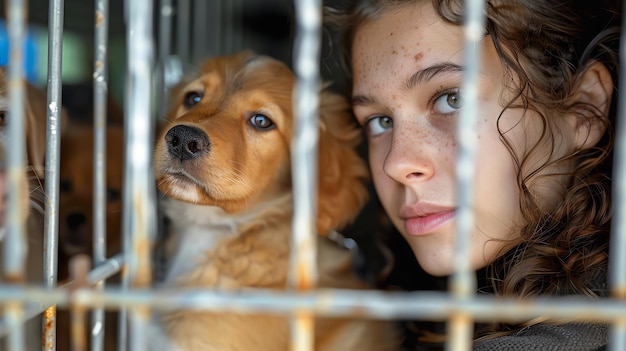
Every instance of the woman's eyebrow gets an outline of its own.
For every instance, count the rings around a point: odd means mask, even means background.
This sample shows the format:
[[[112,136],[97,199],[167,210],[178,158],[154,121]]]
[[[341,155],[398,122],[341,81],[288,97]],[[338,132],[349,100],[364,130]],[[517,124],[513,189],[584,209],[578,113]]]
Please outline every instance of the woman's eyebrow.
[[[438,75],[450,73],[464,72],[464,68],[457,64],[450,62],[441,62],[419,70],[411,75],[404,84],[404,89],[410,90],[421,84],[423,84],[429,81]],[[372,97],[364,95],[354,95],[351,100],[353,106],[361,106],[370,105],[376,103],[376,100]]]
[[[364,95],[356,95],[352,96],[351,101],[353,106],[363,106],[372,104],[376,101],[372,98]]]
[[[421,84],[428,82],[436,76],[441,74],[462,72],[464,70],[462,66],[451,62],[444,62],[435,64],[419,70],[413,74],[406,80],[405,85],[406,90],[410,90]]]

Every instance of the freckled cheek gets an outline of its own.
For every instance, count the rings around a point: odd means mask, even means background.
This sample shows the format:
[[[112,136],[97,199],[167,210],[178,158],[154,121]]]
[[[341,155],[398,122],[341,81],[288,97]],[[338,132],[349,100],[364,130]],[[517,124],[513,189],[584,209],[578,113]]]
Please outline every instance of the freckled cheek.
[[[456,161],[457,149],[458,145],[455,138],[450,135],[446,135],[448,136],[443,136],[439,139],[434,142],[437,146],[439,154],[440,160],[447,163],[451,163]]]

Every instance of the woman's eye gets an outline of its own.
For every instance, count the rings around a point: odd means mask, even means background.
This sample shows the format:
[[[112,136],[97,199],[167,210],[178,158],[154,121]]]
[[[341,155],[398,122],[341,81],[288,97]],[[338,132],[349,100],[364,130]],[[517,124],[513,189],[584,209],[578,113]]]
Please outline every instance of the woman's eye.
[[[190,108],[198,104],[202,99],[202,95],[197,92],[189,92],[184,96],[183,103],[186,108]]]
[[[369,119],[367,122],[366,128],[369,135],[373,136],[381,134],[393,127],[393,121],[390,117],[386,116],[379,116]]]
[[[262,114],[255,114],[250,118],[250,122],[255,128],[259,129],[266,130],[270,129],[275,126],[275,125],[272,120],[268,117]]]
[[[433,107],[435,112],[443,115],[455,113],[463,107],[463,100],[459,92],[455,92],[445,93],[435,99]]]

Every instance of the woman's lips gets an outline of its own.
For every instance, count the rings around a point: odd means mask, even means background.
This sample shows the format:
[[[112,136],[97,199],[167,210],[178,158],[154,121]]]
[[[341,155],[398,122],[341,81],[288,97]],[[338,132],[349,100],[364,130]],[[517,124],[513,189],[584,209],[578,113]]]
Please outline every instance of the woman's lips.
[[[450,222],[454,217],[456,211],[453,210],[452,210],[429,214],[424,216],[419,216],[407,218],[404,219],[404,226],[408,234],[417,236],[429,234],[435,232],[439,228]]]

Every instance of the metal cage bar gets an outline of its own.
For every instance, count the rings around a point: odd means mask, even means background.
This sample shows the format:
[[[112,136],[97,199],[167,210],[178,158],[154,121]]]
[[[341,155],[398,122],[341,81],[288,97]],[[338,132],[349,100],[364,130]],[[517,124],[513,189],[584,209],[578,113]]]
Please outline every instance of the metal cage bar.
[[[94,194],[93,219],[93,267],[98,267],[106,261],[107,251],[106,241],[107,229],[106,217],[107,211],[107,184],[106,179],[107,161],[107,138],[106,134],[107,122],[107,108],[108,58],[109,0],[95,0],[94,57],[93,75],[94,97],[94,156],[93,160],[94,176],[93,188]],[[100,351],[104,350],[104,340],[105,332],[104,328],[105,318],[105,312],[103,308],[97,308],[92,311],[91,322],[91,351]],[[102,290],[105,286],[105,281],[100,281],[95,284],[95,289]]]
[[[318,95],[319,79],[319,67],[321,31],[321,2],[317,0],[302,0],[295,3],[295,12],[297,21],[296,34],[294,45],[294,72],[297,80],[294,88],[295,120],[291,150],[294,212],[292,226],[292,248],[288,273],[288,285],[295,291],[308,291],[316,287],[318,276],[316,261],[317,254],[316,245],[316,221],[317,195],[315,187],[318,182],[317,171],[317,145],[319,137],[318,126],[319,99]],[[314,316],[309,311],[294,309],[291,321],[291,349],[295,351],[306,351],[313,350]]]
[[[152,44],[153,28],[153,4],[149,1],[128,1],[127,56],[128,72],[128,84],[126,89],[129,99],[124,122],[127,143],[125,150],[125,171],[123,205],[125,211],[131,213],[123,218],[126,242],[131,244],[125,247],[130,282],[133,289],[144,289],[149,287],[152,282],[151,255],[149,251],[156,236],[156,193],[153,187],[154,179],[151,166],[152,162],[152,127],[154,123],[152,116],[152,97],[151,99],[154,48]],[[145,349],[146,331],[146,324],[149,320],[149,308],[129,308],[130,346],[132,350]]]
[[[60,137],[62,105],[61,96],[62,83],[61,78],[62,46],[64,15],[64,0],[54,0],[49,3],[49,21],[50,25],[48,39],[48,80],[47,87],[48,99],[46,144],[45,175],[45,191],[47,199],[45,210],[44,230],[45,234],[44,247],[44,286],[51,289],[57,286],[58,256],[57,258],[58,241],[59,178],[60,164]],[[43,315],[42,328],[44,328],[44,349],[52,351],[56,349],[56,310],[55,306],[50,306]]]
[[[458,221],[455,248],[455,260],[454,264],[455,272],[451,279],[451,293],[458,299],[462,301],[471,298],[476,289],[476,279],[470,263],[470,242],[471,230],[474,224],[473,201],[474,162],[476,158],[476,146],[477,134],[475,128],[478,110],[477,97],[478,99],[477,85],[482,54],[482,44],[485,20],[484,9],[484,0],[471,0],[464,3],[466,16],[464,30],[465,39],[464,48],[465,68],[463,86],[463,93],[467,102],[461,112],[457,130],[458,154],[456,169],[458,201],[457,215]],[[448,341],[446,347],[450,350],[470,350],[472,345],[473,325],[473,316],[461,313],[452,315],[448,323],[450,329]]]

